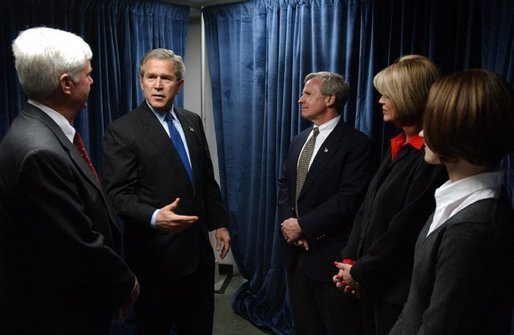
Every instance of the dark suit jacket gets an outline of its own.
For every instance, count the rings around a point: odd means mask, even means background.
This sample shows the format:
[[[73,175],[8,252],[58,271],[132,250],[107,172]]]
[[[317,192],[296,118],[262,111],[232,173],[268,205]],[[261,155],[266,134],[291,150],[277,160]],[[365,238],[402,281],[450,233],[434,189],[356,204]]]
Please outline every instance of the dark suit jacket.
[[[432,219],[428,220],[417,240],[412,282],[407,302],[401,315],[390,334],[399,335],[421,334],[470,335],[486,334],[505,335],[511,334],[511,319],[514,300],[514,213],[505,192],[500,199],[485,199],[469,205],[427,236]]]
[[[310,245],[310,251],[291,246],[307,276],[312,279],[324,282],[331,282],[333,275],[338,273],[332,262],[340,259],[340,250],[345,246],[353,221],[354,215],[360,204],[367,188],[369,182],[375,170],[377,160],[371,140],[367,136],[344,123],[342,118],[322,145],[317,153],[307,174],[298,202],[299,224]],[[297,163],[301,150],[312,128],[305,130],[292,140],[279,182],[279,204],[280,222],[291,217],[296,217],[295,210],[295,198]]]
[[[407,296],[412,268],[414,245],[420,230],[435,207],[434,193],[435,189],[448,179],[446,170],[442,165],[437,166],[428,164],[424,161],[424,149],[418,150],[409,145],[400,150],[395,160],[391,161],[391,155],[389,151],[370,184],[364,201],[355,218],[355,222],[347,246],[342,252],[342,258],[349,258],[357,260],[351,271],[352,277],[361,284],[363,292],[375,299],[402,305],[405,301]]]
[[[121,306],[127,302],[136,279],[124,262],[113,250],[119,243],[119,231],[110,205],[81,155],[54,121],[39,109],[30,104],[26,104],[23,111],[16,117],[0,146],[0,334],[99,334],[99,329],[108,327],[114,306]]]
[[[194,182],[194,187],[190,182],[184,167],[166,132],[146,103],[144,101],[139,107],[115,121],[107,128],[104,140],[104,171],[106,191],[111,199],[118,214],[125,224],[126,259],[139,276],[155,272],[156,275],[183,276],[191,273],[201,265],[210,266],[214,264],[214,257],[207,231],[227,226],[228,218],[222,203],[219,187],[214,177],[212,164],[201,120],[197,114],[176,107],[175,111],[184,131],[191,160]],[[176,213],[187,215],[198,215],[200,220],[181,233],[166,233],[160,232],[150,226],[151,216],[155,210],[173,202],[178,196],[181,200]]]

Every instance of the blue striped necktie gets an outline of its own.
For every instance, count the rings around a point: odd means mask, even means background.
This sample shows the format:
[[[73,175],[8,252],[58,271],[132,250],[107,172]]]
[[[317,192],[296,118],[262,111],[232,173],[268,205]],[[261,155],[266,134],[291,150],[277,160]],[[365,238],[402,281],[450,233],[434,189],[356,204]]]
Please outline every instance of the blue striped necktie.
[[[177,152],[181,159],[190,181],[193,185],[192,169],[188,158],[184,144],[180,135],[173,122],[174,118],[171,113],[167,113],[165,119],[168,125],[171,140]]]

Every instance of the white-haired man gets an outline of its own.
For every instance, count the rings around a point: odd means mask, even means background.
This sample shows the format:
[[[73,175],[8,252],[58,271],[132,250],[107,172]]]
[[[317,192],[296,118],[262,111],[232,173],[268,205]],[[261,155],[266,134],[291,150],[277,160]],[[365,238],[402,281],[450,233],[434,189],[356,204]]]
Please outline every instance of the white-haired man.
[[[0,264],[0,334],[108,334],[113,309],[118,306],[120,315],[126,313],[126,306],[138,297],[139,286],[135,276],[115,250],[119,240],[119,234],[114,215],[79,135],[73,127],[74,118],[85,106],[93,80],[90,75],[92,53],[90,47],[77,35],[55,29],[40,27],[22,31],[12,44],[20,84],[29,99],[14,121],[0,146]]]

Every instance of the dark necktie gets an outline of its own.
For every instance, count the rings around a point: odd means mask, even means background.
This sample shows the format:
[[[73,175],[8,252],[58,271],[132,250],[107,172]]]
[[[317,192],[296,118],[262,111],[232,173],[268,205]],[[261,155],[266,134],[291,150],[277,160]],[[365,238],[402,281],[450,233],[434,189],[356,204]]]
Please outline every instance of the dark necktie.
[[[297,203],[299,195],[302,189],[305,179],[307,173],[309,169],[309,164],[315,147],[316,139],[319,134],[319,127],[313,127],[313,134],[305,145],[301,154],[298,162],[297,173],[296,188],[295,203]]]
[[[167,122],[171,140],[177,152],[180,157],[188,175],[190,182],[193,183],[192,170],[191,166],[189,162],[185,147],[181,137],[173,122],[174,117],[171,113],[167,113],[165,117],[166,122]]]
[[[73,143],[79,152],[86,163],[93,174],[99,186],[100,184],[101,186],[98,176],[86,150],[84,143],[81,136],[78,132],[76,132],[74,138]]]

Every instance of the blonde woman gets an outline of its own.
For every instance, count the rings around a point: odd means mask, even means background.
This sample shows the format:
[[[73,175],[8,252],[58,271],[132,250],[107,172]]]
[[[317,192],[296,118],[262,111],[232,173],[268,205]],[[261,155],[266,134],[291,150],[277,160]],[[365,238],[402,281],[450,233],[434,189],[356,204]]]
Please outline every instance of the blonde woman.
[[[388,333],[399,315],[407,297],[412,268],[414,245],[419,232],[434,209],[433,192],[448,178],[443,168],[427,164],[424,160],[424,140],[418,135],[422,128],[423,112],[430,87],[439,76],[439,72],[435,64],[425,57],[416,55],[409,55],[403,57],[377,74],[372,82],[382,96],[379,101],[382,106],[383,120],[396,126],[402,130],[396,138],[391,139],[391,147],[369,186],[365,199],[356,216],[347,246],[342,251],[343,262],[335,262],[340,271],[333,279],[337,287],[348,293],[353,294],[361,299],[364,332],[371,335]]]

